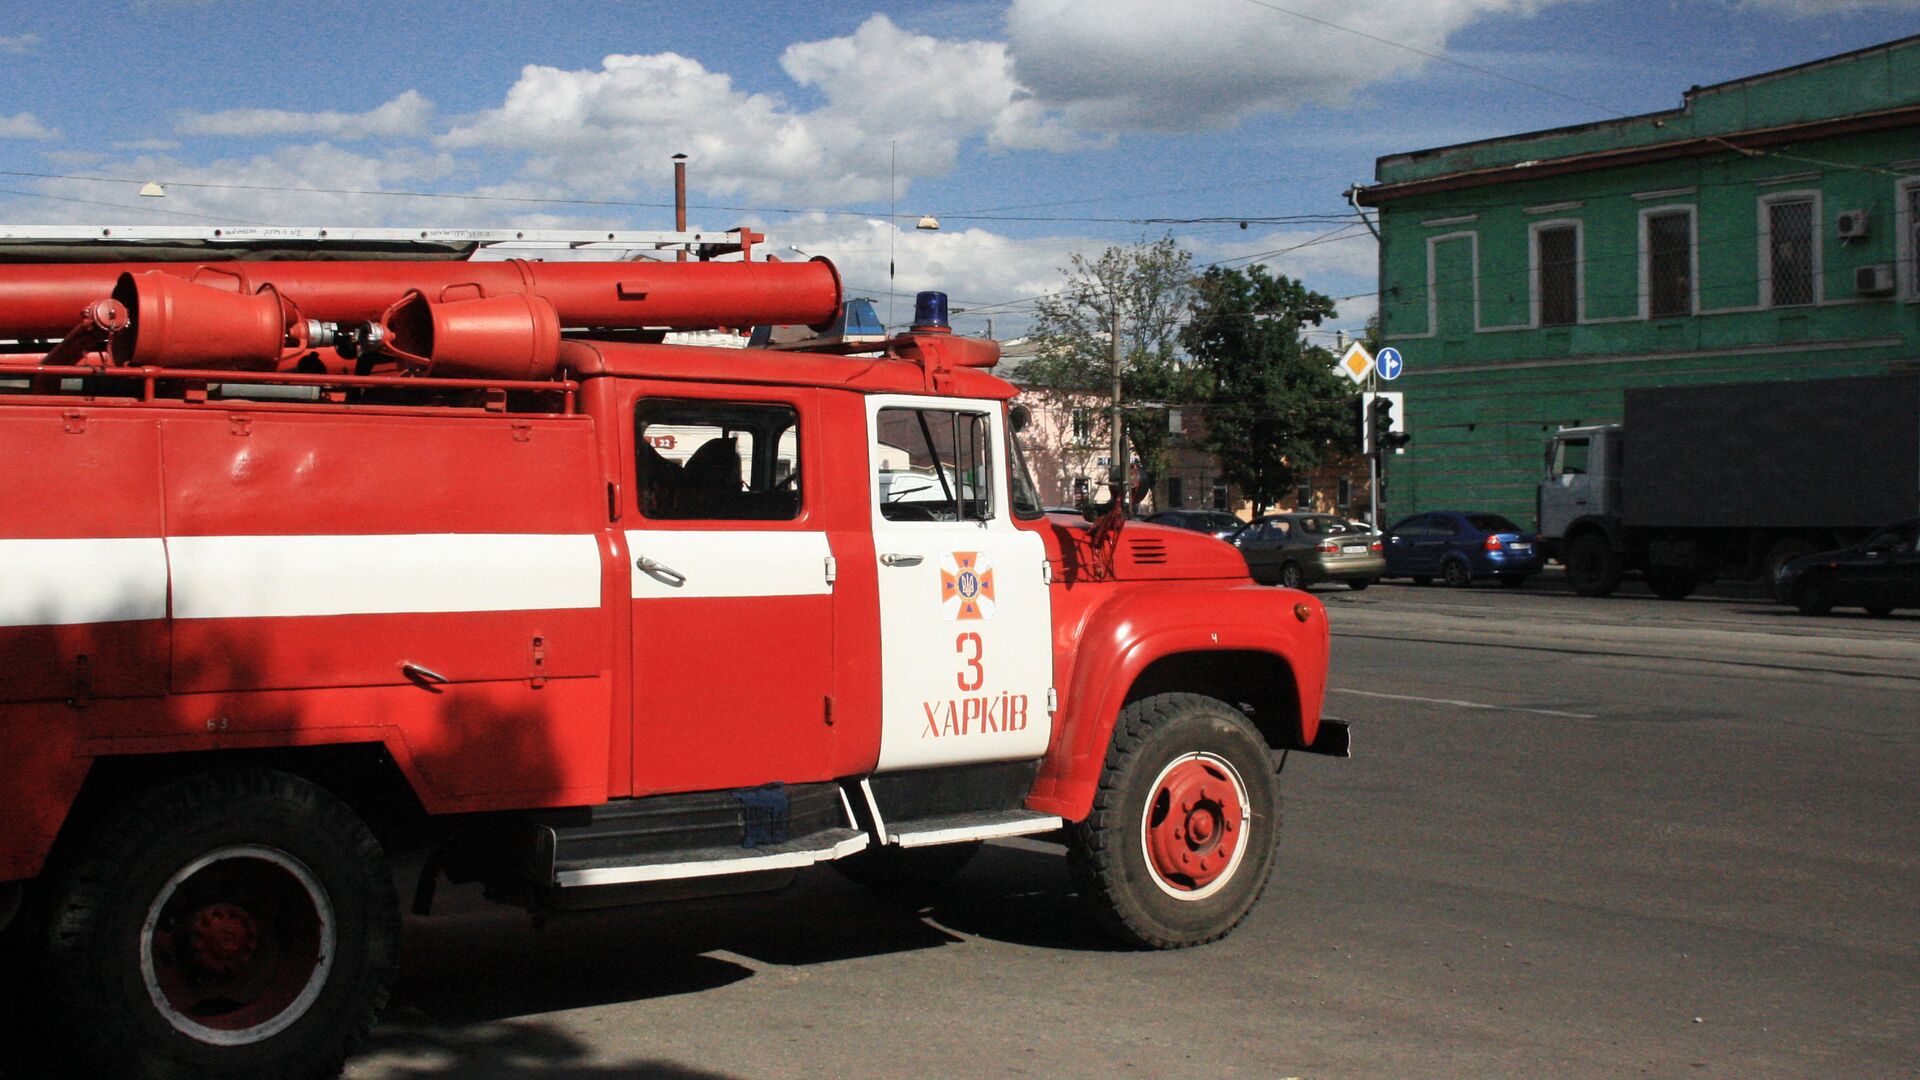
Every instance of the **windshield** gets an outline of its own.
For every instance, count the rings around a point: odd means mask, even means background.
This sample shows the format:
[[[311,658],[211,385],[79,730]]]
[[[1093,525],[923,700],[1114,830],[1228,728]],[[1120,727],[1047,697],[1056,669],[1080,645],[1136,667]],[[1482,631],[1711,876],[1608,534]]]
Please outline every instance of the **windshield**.
[[[1907,550],[1915,547],[1915,535],[1920,526],[1914,523],[1904,523],[1883,529],[1871,535],[1861,546],[1862,550]]]
[[[1483,533],[1517,533],[1522,531],[1519,526],[1502,516],[1489,514],[1477,514],[1469,516],[1468,520],[1473,529]]]

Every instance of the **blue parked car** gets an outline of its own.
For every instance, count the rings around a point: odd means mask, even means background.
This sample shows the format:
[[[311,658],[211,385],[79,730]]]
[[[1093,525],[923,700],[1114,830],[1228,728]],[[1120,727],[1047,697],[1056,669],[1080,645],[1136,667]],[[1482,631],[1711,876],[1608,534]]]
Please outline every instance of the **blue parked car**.
[[[1466,587],[1475,579],[1498,578],[1505,586],[1518,587],[1545,564],[1535,535],[1497,514],[1451,511],[1414,514],[1388,528],[1385,541],[1386,577],[1409,577],[1419,586],[1438,578],[1453,587]]]

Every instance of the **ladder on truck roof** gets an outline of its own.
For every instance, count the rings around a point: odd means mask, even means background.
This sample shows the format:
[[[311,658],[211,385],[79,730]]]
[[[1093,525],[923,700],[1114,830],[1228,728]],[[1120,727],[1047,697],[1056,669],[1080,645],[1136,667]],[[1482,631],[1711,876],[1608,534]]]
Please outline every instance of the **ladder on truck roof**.
[[[284,258],[293,254],[319,252],[365,258],[498,260],[508,258],[542,259],[561,253],[570,259],[617,261],[646,259],[653,253],[672,253],[704,261],[736,253],[747,259],[765,236],[743,226],[723,231],[676,231],[537,229],[396,228],[302,226],[0,225],[0,262],[69,262],[136,261],[160,251],[189,253],[196,259],[249,258]]]

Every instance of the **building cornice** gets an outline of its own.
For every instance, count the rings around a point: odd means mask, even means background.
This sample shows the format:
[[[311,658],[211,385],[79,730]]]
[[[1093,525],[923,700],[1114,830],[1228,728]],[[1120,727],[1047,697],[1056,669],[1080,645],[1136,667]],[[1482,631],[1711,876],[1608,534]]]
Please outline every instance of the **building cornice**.
[[[1665,161],[1747,151],[1829,137],[1920,126],[1920,103],[1884,110],[1717,135],[1696,136],[1664,142],[1484,168],[1412,180],[1386,183],[1355,189],[1355,200],[1362,206],[1377,207],[1392,201],[1420,196]]]

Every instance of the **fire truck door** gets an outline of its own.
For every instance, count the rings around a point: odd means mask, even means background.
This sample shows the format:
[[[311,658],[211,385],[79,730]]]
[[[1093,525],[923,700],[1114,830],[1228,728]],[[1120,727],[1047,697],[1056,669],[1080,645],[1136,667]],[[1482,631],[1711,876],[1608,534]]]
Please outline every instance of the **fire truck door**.
[[[633,793],[712,790],[831,779],[832,731],[827,713],[834,674],[832,553],[807,481],[819,467],[805,393],[765,397],[743,388],[740,398],[725,401],[640,395],[634,402],[634,519],[624,533],[632,566]]]
[[[1015,527],[1010,515],[1002,411],[996,402],[877,396],[869,402],[874,536],[878,561],[882,688],[881,771],[984,761],[1034,759],[1044,753],[1050,739],[1051,635],[1044,549],[1039,537]]]

